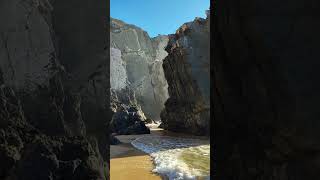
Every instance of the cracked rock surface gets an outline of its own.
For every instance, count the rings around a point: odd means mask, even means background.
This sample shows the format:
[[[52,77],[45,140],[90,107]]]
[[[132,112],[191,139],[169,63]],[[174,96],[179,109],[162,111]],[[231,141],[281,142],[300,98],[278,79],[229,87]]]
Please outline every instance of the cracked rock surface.
[[[111,49],[111,88],[116,92],[126,87],[134,92],[137,102],[146,116],[151,119],[160,120],[160,112],[164,107],[164,103],[168,97],[167,85],[162,66],[162,60],[167,56],[167,52],[164,49],[168,42],[168,36],[161,35],[151,39],[146,32],[140,28],[126,23],[116,19],[111,18],[111,39],[110,43]]]
[[[57,1],[47,0],[3,0],[0,4],[0,100],[0,179],[50,179],[54,180],[71,179],[109,179],[108,173],[109,161],[108,149],[109,145],[108,125],[110,120],[108,115],[111,111],[109,107],[109,71],[106,67],[109,55],[105,49],[108,36],[103,19],[107,11],[105,3],[93,2],[89,8],[84,0]],[[86,15],[83,11],[88,12],[90,16]]]
[[[189,133],[199,135],[209,135],[210,131],[210,28],[210,20],[208,16],[207,19],[197,18],[193,21],[182,25],[175,34],[169,36],[169,42],[166,48],[168,55],[163,62],[164,73],[167,80],[168,86],[169,98],[165,103],[165,107],[161,114],[161,118],[162,122],[161,127],[172,131]]]

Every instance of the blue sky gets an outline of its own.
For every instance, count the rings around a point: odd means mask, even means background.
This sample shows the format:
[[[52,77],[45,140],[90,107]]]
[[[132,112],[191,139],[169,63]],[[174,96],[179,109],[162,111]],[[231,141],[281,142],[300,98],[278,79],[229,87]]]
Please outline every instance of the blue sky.
[[[118,19],[130,24],[133,24],[143,29],[148,32],[149,36],[154,37],[160,34],[164,35],[169,34],[173,34],[183,23],[191,21],[196,17],[206,17],[205,10],[208,10],[210,5],[210,0],[110,0],[110,11],[111,17]]]

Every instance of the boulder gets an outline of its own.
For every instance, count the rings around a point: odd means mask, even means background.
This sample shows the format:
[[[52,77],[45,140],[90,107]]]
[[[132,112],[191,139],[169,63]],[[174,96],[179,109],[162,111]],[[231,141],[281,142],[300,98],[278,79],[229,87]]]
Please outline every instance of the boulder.
[[[136,107],[129,107],[123,106],[116,112],[115,112],[110,123],[110,125],[111,131],[121,135],[138,134],[149,134],[150,132],[149,128],[147,128],[144,122],[145,118],[142,113],[140,109]]]

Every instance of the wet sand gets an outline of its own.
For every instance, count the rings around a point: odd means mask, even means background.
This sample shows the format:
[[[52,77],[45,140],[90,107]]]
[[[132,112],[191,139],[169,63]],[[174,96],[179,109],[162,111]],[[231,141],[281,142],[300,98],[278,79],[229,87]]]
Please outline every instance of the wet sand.
[[[137,149],[131,145],[131,142],[137,138],[145,136],[160,135],[164,136],[187,137],[193,138],[197,137],[198,138],[203,139],[204,137],[193,136],[185,134],[166,131],[160,128],[154,127],[150,127],[151,134],[136,135],[122,135],[116,136],[122,143],[118,145],[110,145],[110,179],[113,180],[162,180],[160,179],[166,180],[168,179],[152,172],[154,165],[151,157],[146,153]]]
[[[109,161],[111,162],[110,179],[113,180],[161,180],[161,177],[153,173],[152,174],[153,165],[151,157],[147,155],[140,152],[135,151],[131,151],[126,154],[126,157],[121,157],[113,158]]]
[[[110,179],[113,180],[157,180],[166,179],[152,172],[152,170],[154,167],[151,157],[147,154],[135,148],[131,145],[131,141],[132,141],[139,137],[146,136],[144,135],[121,135],[116,137],[123,143],[118,145],[111,145],[110,150]]]

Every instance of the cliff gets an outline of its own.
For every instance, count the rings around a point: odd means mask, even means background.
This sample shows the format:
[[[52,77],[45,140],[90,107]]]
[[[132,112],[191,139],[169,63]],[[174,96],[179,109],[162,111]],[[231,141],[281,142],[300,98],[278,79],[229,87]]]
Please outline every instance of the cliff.
[[[319,137],[320,133],[319,114],[319,52],[320,30],[319,20],[312,14],[317,14],[320,8],[319,3],[294,0],[290,1],[236,1],[226,0],[224,1],[215,1],[214,7],[213,32],[213,86],[214,142],[216,147],[214,156],[215,172],[213,179],[266,180],[283,180],[292,179],[296,180],[311,179],[318,179],[320,175],[319,154]]]
[[[155,38],[150,38],[147,33],[140,28],[133,25],[127,24],[119,20],[111,18],[111,25],[110,29],[111,33],[110,37],[111,55],[114,59],[111,65],[111,89],[116,92],[126,88],[130,89],[135,95],[137,103],[141,108],[146,117],[158,120],[160,119],[160,112],[164,107],[164,103],[168,97],[167,85],[162,68],[161,69],[163,59],[167,54],[164,48],[168,41],[167,36],[159,36]]]
[[[207,19],[197,18],[192,22],[186,23],[179,28],[175,34],[169,36],[169,42],[166,48],[168,55],[164,60],[163,67],[168,84],[169,99],[165,102],[165,109],[161,112],[162,127],[171,131],[184,132],[200,135],[209,135],[210,131],[210,48],[210,22],[209,17]]]
[[[108,179],[108,144],[109,100],[110,96],[108,90],[109,78],[108,61],[109,55],[105,48],[108,41],[108,35],[105,25],[106,4],[97,2],[88,7],[86,1],[79,0],[60,1],[38,0],[33,1],[5,0],[1,2],[0,13],[0,100],[0,179]]]

